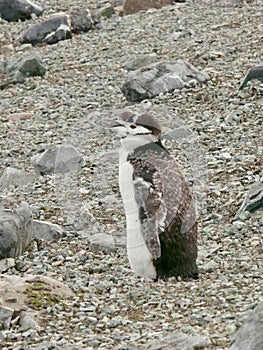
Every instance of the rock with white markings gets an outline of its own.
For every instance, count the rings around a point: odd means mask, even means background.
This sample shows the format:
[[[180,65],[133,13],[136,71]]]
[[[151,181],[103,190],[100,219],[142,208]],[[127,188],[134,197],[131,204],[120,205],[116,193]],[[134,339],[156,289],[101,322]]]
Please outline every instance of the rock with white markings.
[[[14,21],[30,19],[34,16],[41,16],[43,13],[44,9],[40,6],[33,3],[32,1],[28,0],[0,0],[0,16],[7,21],[11,22]]]
[[[77,12],[73,12],[69,14],[63,13],[58,13],[54,14],[44,21],[35,24],[25,30],[18,36],[17,40],[21,43],[30,43],[33,45],[40,43],[54,44],[62,40],[68,39],[72,37],[72,33],[86,32],[90,30],[94,27],[99,27],[100,23],[96,16],[91,15],[90,11],[86,10],[80,10]]]
[[[208,74],[197,69],[188,62],[180,59],[174,62],[167,62],[155,63],[141,68],[135,71],[129,72],[127,76],[124,84],[122,87],[122,91],[128,101],[137,102],[170,92],[199,82],[204,83],[209,80]]]

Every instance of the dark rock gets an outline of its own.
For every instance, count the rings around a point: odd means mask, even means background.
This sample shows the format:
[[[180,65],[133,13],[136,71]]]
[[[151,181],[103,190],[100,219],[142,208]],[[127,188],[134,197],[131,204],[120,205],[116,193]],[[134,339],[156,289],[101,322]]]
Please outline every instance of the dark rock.
[[[237,217],[241,216],[244,212],[248,211],[248,212],[252,213],[257,210],[262,209],[263,209],[263,183],[261,182],[252,187],[249,191],[244,200],[239,210],[236,215],[236,217]]]
[[[132,72],[129,72],[125,82],[122,88],[122,92],[129,101],[133,102],[137,102],[157,96],[162,93],[172,92],[173,90],[181,88],[197,82],[205,83],[209,78],[208,74],[198,70],[188,62],[183,60],[178,60],[175,62],[167,62],[155,63]]]
[[[29,205],[25,202],[21,202],[19,206],[11,211],[1,209],[0,216],[0,259],[16,257],[20,255],[24,252],[31,242],[32,238],[32,213]]]
[[[263,82],[263,65],[259,65],[259,66],[254,67],[249,70],[242,82],[239,88],[239,90],[240,90],[244,89],[247,85],[248,82],[255,79],[261,81],[259,82]]]
[[[40,58],[35,54],[31,55],[21,59],[15,60],[17,59],[11,59],[6,61],[0,62],[0,89],[4,89],[11,84],[23,83],[28,77],[39,76],[43,77],[46,73],[46,69],[42,63]]]
[[[33,45],[39,44],[41,43],[54,44],[62,40],[65,40],[71,38],[73,33],[87,32],[95,26],[99,25],[98,19],[94,16],[92,16],[88,10],[82,10],[84,11],[73,12],[69,15],[65,13],[58,13],[53,15],[46,20],[40,23],[35,24],[26,30],[21,33],[17,39],[21,43],[30,43]]]
[[[49,44],[53,44],[61,40],[64,40],[72,37],[70,26],[70,19],[68,15],[60,13],[62,14],[56,14],[52,16],[48,19],[42,22],[33,25],[28,29],[21,33],[18,40],[22,43],[30,43],[33,45],[40,43],[45,42]]]
[[[78,11],[73,12],[69,14],[71,26],[70,27],[72,32],[76,34],[83,32],[87,32],[93,28],[96,27],[96,28],[100,28],[100,22],[97,16],[92,14],[89,10],[80,10]]]
[[[42,7],[37,5],[30,1],[26,0],[0,0],[0,16],[4,19],[11,22],[12,21],[31,19],[33,15],[37,16],[41,16],[44,10]]]
[[[138,12],[138,11],[147,10],[151,8],[160,8],[164,6],[171,5],[173,2],[173,0],[124,0],[123,5],[123,12],[125,15],[130,14],[132,14]]]
[[[260,302],[252,313],[240,328],[232,341],[232,346],[231,344],[230,350],[258,350],[263,349],[263,334],[262,330],[263,310],[263,302]]]
[[[44,152],[36,155],[31,158],[32,164],[37,172],[42,175],[61,173],[76,172],[81,168],[83,162],[83,158],[79,153],[74,146],[70,145],[62,145],[52,150],[47,150]]]

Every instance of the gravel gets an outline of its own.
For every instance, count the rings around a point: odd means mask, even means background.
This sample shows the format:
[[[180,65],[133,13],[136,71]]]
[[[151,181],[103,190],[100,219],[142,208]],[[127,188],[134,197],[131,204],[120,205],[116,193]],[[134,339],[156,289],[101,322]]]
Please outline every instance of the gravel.
[[[262,210],[247,216],[243,221],[234,217],[252,184],[263,180],[262,112],[263,86],[254,80],[242,91],[237,90],[248,68],[262,63],[262,4],[260,0],[241,5],[239,1],[194,1],[124,17],[114,16],[103,20],[103,29],[88,32],[51,46],[18,47],[11,57],[20,57],[36,50],[47,68],[46,78],[32,78],[1,91],[0,106],[0,174],[10,165],[33,173],[31,157],[45,149],[69,142],[84,156],[84,165],[77,174],[39,176],[31,184],[18,187],[9,187],[1,192],[0,199],[5,207],[10,207],[19,200],[24,200],[31,205],[35,219],[46,220],[65,226],[66,236],[58,242],[38,242],[33,249],[17,260],[16,266],[8,270],[8,274],[44,274],[63,282],[75,292],[75,297],[38,309],[38,327],[24,331],[15,326],[0,335],[2,349],[28,349],[44,341],[65,349],[71,345],[78,349],[124,349],[141,348],[153,340],[163,338],[178,329],[186,333],[208,336],[212,344],[207,349],[225,350],[229,348],[230,340],[244,318],[262,297]],[[198,199],[199,224],[199,254],[200,280],[192,282],[166,281],[151,282],[134,276],[128,265],[125,247],[125,219],[118,189],[116,148],[119,142],[107,127],[117,111],[128,105],[120,90],[126,75],[125,64],[140,55],[154,53],[159,60],[171,61],[180,58],[188,60],[199,69],[203,69],[212,77],[208,85],[199,85],[157,97],[146,103],[162,122],[165,132],[183,125],[192,132],[188,138],[174,142],[166,140],[166,145],[177,158],[193,187]],[[87,7],[86,1],[37,1],[46,8],[45,16],[55,12]],[[89,245],[88,235],[109,233],[117,241],[115,250],[96,249]],[[39,19],[11,24],[0,20],[1,30],[7,37],[12,37]],[[16,122],[9,121],[8,115],[13,113],[27,113],[32,117]],[[181,30],[191,34],[173,40],[173,33]],[[90,7],[95,9],[100,2],[89,0]]]

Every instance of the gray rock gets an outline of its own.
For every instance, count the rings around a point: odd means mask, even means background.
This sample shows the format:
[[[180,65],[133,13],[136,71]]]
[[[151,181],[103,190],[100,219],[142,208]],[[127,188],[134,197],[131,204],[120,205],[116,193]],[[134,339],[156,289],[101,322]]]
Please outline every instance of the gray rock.
[[[231,344],[230,350],[259,350],[263,349],[263,334],[262,330],[263,310],[263,302],[261,301],[257,306],[254,311],[243,324],[238,331],[232,341],[232,346]]]
[[[198,70],[188,62],[180,59],[175,62],[167,62],[155,63],[132,72],[129,72],[125,82],[121,89],[128,101],[137,102],[157,96],[164,93],[171,92],[176,89],[180,89],[193,83],[199,82],[204,83],[210,78],[206,73]]]
[[[31,174],[24,171],[23,170],[10,167],[9,167],[4,170],[4,171],[1,177],[0,178],[0,188],[6,188],[12,186],[22,186],[27,184],[33,181],[35,177],[35,174]]]
[[[142,67],[147,66],[157,61],[157,56],[155,53],[151,53],[151,54],[140,55],[134,59],[129,61],[125,63],[124,67],[128,70],[136,70]]]
[[[100,17],[104,17],[109,18],[115,13],[114,6],[110,3],[105,4],[103,7],[102,7],[96,11],[97,16]]]
[[[12,258],[8,258],[4,259],[1,259],[0,262],[0,275],[3,272],[7,271],[10,268],[15,266],[15,260]]]
[[[209,338],[205,336],[197,335],[192,335],[186,334],[182,332],[176,331],[171,335],[167,337],[160,340],[157,340],[145,347],[145,349],[150,350],[192,350],[205,348],[211,345],[211,342]]]
[[[9,258],[13,258],[18,256],[24,252],[31,242],[32,238],[32,213],[29,205],[25,202],[21,202],[19,206],[11,211],[1,210],[0,221],[0,259]]]
[[[6,61],[0,62],[0,90],[5,88],[11,84],[23,83],[28,77],[39,76],[43,77],[46,73],[46,69],[43,64],[40,58],[34,53],[29,56],[17,60],[15,59],[11,59]]]
[[[176,41],[181,38],[187,36],[191,34],[189,32],[181,31],[176,31],[172,34],[172,38],[175,42]]]
[[[0,305],[0,330],[3,329],[9,329],[10,327],[11,320],[14,312],[14,310],[8,307],[7,307]]]
[[[36,329],[38,328],[38,324],[37,323],[34,319],[34,317],[31,313],[23,311],[20,313],[19,324],[19,331],[22,332],[26,331],[30,329]]]
[[[116,247],[114,238],[110,235],[101,233],[102,234],[96,234],[89,237],[89,240],[93,248],[103,248],[107,250],[115,250]]]
[[[30,19],[35,15],[36,16],[41,16],[44,10],[42,7],[35,4],[31,1],[25,0],[0,0],[0,16],[4,19],[9,22],[14,21]]]
[[[76,172],[81,168],[83,161],[83,157],[79,153],[74,146],[70,145],[62,145],[52,150],[47,150],[42,153],[36,155],[31,158],[31,162],[37,173],[43,175],[61,173]]]
[[[249,70],[243,80],[239,88],[239,90],[240,90],[244,89],[247,85],[248,82],[255,79],[260,80],[258,81],[263,82],[263,65],[259,65],[259,66],[254,67]]]
[[[249,191],[246,196],[242,204],[235,217],[238,218],[242,219],[243,215],[243,213],[248,211],[248,212],[252,213],[255,211],[263,208],[263,183],[259,181],[259,183],[254,185]]]
[[[73,33],[87,32],[95,26],[99,26],[99,21],[97,17],[93,17],[88,10],[81,10],[83,11],[73,12],[71,14],[61,13],[57,13],[52,15],[51,17],[44,21],[33,25],[29,28],[24,31],[18,36],[17,40],[21,43],[30,43],[33,45],[40,43],[54,44],[62,40],[65,40],[71,38]]]
[[[47,221],[33,220],[33,236],[34,238],[41,239],[47,241],[52,241],[57,240],[63,237],[64,235],[64,230],[59,225],[48,222]]]

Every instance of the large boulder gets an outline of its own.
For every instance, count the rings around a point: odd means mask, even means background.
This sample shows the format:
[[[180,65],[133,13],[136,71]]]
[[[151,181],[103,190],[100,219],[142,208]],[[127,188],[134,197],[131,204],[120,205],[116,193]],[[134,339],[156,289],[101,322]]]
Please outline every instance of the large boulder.
[[[230,350],[259,350],[263,349],[263,322],[262,324],[263,316],[263,301],[261,301],[252,313],[244,323],[239,329],[234,338],[231,345]]]
[[[58,303],[68,298],[72,298],[74,294],[71,289],[61,282],[49,277],[36,275],[27,275],[23,276],[0,274],[0,329],[9,329],[14,322],[13,318],[15,318],[19,324],[21,331],[37,327],[33,317],[36,313],[32,309],[45,309],[48,305]]]
[[[19,206],[10,211],[0,208],[0,259],[16,257],[20,255],[24,252],[31,242],[32,238],[32,229],[33,225],[32,214],[30,207],[27,203],[21,202]]]
[[[167,62],[155,63],[141,68],[135,71],[129,72],[126,78],[126,81],[122,87],[122,91],[128,101],[137,102],[157,96],[162,93],[172,92],[176,89],[179,89],[197,82],[204,83],[210,78],[206,72],[200,71],[188,62],[181,59],[174,62]]]
[[[147,10],[151,8],[160,8],[164,6],[171,5],[173,2],[173,0],[124,0],[123,5],[123,13],[127,15],[128,14],[132,14],[138,12],[138,11]]]
[[[12,21],[24,20],[29,19],[35,15],[36,16],[41,16],[44,10],[42,7],[35,4],[31,1],[27,0],[0,0],[0,16],[7,21],[11,22]]]

